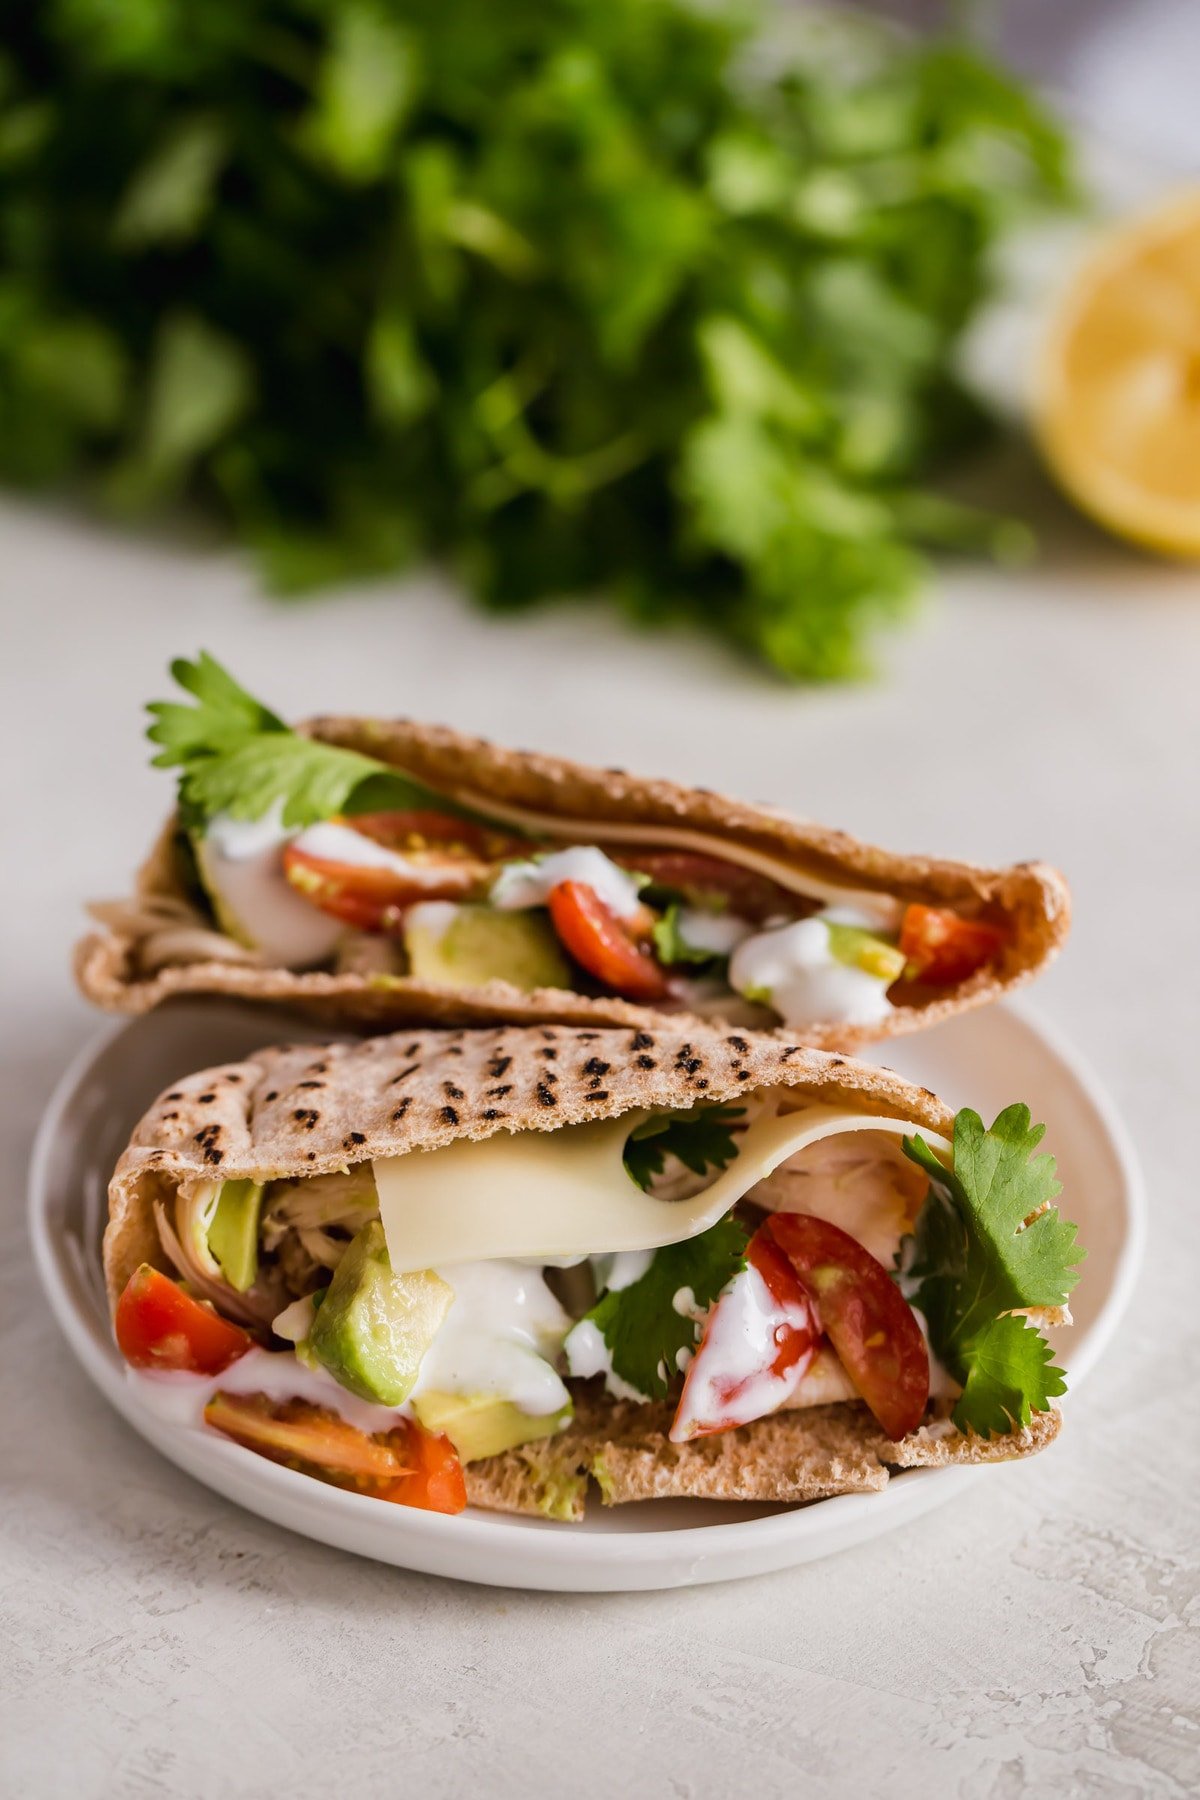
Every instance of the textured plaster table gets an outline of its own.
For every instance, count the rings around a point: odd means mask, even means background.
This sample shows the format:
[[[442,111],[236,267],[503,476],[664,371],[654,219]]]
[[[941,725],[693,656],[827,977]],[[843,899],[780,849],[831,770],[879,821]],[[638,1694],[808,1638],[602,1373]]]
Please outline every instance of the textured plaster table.
[[[2,1149],[7,1253],[0,1264],[3,1528],[0,1532],[0,1793],[26,1797],[448,1796],[791,1795],[1002,1800],[1025,1793],[1181,1800],[1200,1791],[1200,1227],[1196,1155],[1200,812],[1200,577],[1119,551],[1073,519],[1019,459],[995,481],[1043,527],[1044,558],[1034,571],[947,570],[915,631],[888,647],[879,685],[804,693],[785,690],[684,633],[631,639],[598,606],[548,612],[510,625],[480,618],[432,577],[284,610],[263,599],[235,563],[103,534],[55,513],[0,504],[4,844]],[[167,778],[148,769],[138,709],[163,690],[166,661],[205,645],[282,711],[390,710],[771,800],[889,844],[997,861],[1043,855],[1070,873],[1077,921],[1068,950],[1039,988],[1041,1008],[1089,1052],[1129,1121],[1148,1176],[1152,1223],[1144,1274],[1120,1338],[1070,1409],[1065,1435],[1045,1458],[986,1474],[956,1503],[903,1531],[823,1563],[742,1584],[642,1596],[575,1598],[472,1588],[378,1567],[286,1534],[222,1502],[156,1456],[99,1400],[46,1313],[25,1242],[21,1201],[30,1138],[54,1079],[99,1024],[73,992],[66,964],[85,898],[120,893],[170,798]]]

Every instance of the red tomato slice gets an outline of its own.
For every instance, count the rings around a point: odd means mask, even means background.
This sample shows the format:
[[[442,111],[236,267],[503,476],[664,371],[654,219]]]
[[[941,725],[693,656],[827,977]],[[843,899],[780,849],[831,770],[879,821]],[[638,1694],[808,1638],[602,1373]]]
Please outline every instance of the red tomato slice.
[[[373,827],[361,834],[402,856],[407,867],[390,868],[339,862],[319,857],[303,849],[298,839],[285,847],[282,864],[287,880],[301,896],[328,914],[360,930],[377,933],[400,930],[405,908],[421,900],[466,898],[476,892],[492,868],[460,835],[431,849],[429,829],[409,831],[406,837],[396,825],[393,833],[403,841],[385,843],[385,834],[396,820],[441,822],[441,815],[389,814],[338,822],[357,830],[365,822]],[[459,821],[444,821],[457,829]]]
[[[131,1276],[117,1304],[115,1319],[116,1342],[125,1358],[133,1367],[183,1370],[206,1375],[218,1374],[253,1346],[248,1332],[222,1318],[210,1305],[186,1294],[177,1281],[143,1263]]]
[[[653,851],[613,849],[611,858],[626,868],[648,875],[656,886],[680,891],[690,903],[702,907],[724,903],[734,913],[755,923],[779,914],[801,915],[808,909],[802,897],[795,895],[769,877],[714,856],[671,850]]]
[[[383,1497],[398,1503],[433,1511],[455,1514],[465,1509],[467,1501],[462,1465],[458,1454],[448,1437],[427,1431],[414,1422],[408,1422],[408,1442],[404,1457],[410,1468]]]
[[[245,1447],[282,1464],[382,1499],[423,1509],[452,1513],[462,1511],[467,1502],[461,1464],[449,1440],[426,1432],[413,1421],[399,1421],[395,1430],[376,1436],[367,1435],[330,1412],[301,1401],[275,1403],[263,1395],[234,1395],[218,1392],[205,1408],[205,1421]]]
[[[670,990],[665,974],[655,961],[635,943],[619,918],[588,884],[567,880],[556,885],[549,894],[548,904],[552,923],[563,946],[579,965],[616,993],[634,1001],[656,1001],[668,997]]]
[[[1009,940],[1010,933],[1004,926],[986,921],[964,919],[949,909],[910,904],[905,911],[900,934],[900,948],[908,960],[910,977],[935,985],[947,985],[964,981],[997,956]]]
[[[698,1350],[690,1363],[670,1434],[671,1441],[679,1443],[746,1424],[775,1410],[791,1395],[811,1361],[822,1330],[811,1300],[789,1261],[764,1225],[753,1235],[747,1248],[748,1269],[738,1273],[719,1297],[706,1322]]]
[[[930,1380],[928,1350],[914,1313],[882,1265],[852,1237],[838,1227],[808,1214],[781,1213],[770,1216],[765,1227],[788,1257],[795,1272],[816,1307],[823,1326],[849,1378],[887,1435],[896,1441],[915,1429],[922,1419],[928,1401]]]

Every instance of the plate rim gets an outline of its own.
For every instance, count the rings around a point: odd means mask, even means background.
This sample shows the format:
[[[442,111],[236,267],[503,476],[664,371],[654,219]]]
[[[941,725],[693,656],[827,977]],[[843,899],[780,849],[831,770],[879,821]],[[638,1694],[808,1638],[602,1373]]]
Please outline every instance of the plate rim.
[[[878,1493],[833,1496],[814,1508],[788,1508],[757,1518],[668,1527],[641,1524],[619,1531],[556,1530],[554,1523],[489,1513],[448,1516],[390,1507],[382,1520],[378,1503],[255,1456],[240,1446],[162,1421],[143,1407],[71,1286],[68,1240],[50,1226],[51,1162],[57,1131],[82,1081],[113,1043],[143,1019],[109,1022],[77,1050],[56,1082],[38,1123],[29,1164],[27,1218],[36,1272],[54,1316],[84,1374],[144,1441],[195,1480],[258,1516],[343,1550],[401,1567],[499,1586],[567,1591],[625,1590],[721,1580],[819,1558],[893,1529],[950,1500],[984,1471],[978,1466],[909,1470]],[[1078,1355],[1071,1356],[1071,1400],[1105,1351],[1129,1302],[1143,1262],[1147,1225],[1146,1185],[1131,1132],[1094,1065],[1062,1029],[1022,997],[991,1007],[1037,1037],[1071,1078],[1103,1128],[1120,1178],[1124,1228],[1109,1287]],[[814,1516],[821,1518],[818,1543],[812,1544]]]

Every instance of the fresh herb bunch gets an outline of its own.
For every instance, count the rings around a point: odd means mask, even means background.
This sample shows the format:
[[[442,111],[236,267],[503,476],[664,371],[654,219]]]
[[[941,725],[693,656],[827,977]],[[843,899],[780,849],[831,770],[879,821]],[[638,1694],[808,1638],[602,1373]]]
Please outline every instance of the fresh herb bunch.
[[[861,669],[867,628],[900,608],[921,569],[918,541],[979,540],[979,523],[918,485],[979,430],[980,414],[954,372],[954,347],[986,290],[989,253],[1016,208],[1063,195],[1067,181],[1061,135],[1018,85],[961,42],[916,45],[801,13],[769,55],[739,0],[536,0],[204,0],[48,0],[36,8],[0,0],[0,476],[26,484],[80,483],[125,513],[196,501],[216,509],[284,591],[443,556],[495,607],[604,587],[640,617],[700,620],[790,677],[840,677]]]
[[[1044,1135],[1045,1125],[1032,1125],[1029,1107],[1016,1103],[1000,1113],[989,1131],[972,1109],[961,1109],[954,1120],[953,1170],[948,1172],[923,1138],[904,1139],[904,1151],[930,1175],[930,1193],[905,1248],[905,1287],[913,1304],[925,1315],[934,1352],[964,1389],[952,1415],[959,1428],[990,1436],[1024,1424],[1067,1389],[1063,1371],[1053,1365],[1050,1345],[1022,1316],[1024,1309],[1063,1307],[1079,1278],[1078,1267],[1085,1254],[1076,1241],[1076,1226],[1063,1218],[1053,1203],[1061,1190],[1053,1156],[1032,1154]]]

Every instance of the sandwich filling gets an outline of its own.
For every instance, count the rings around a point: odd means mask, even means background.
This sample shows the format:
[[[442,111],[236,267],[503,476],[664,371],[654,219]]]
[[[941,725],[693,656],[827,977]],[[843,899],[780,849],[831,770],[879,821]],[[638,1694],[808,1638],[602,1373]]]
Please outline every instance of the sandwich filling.
[[[207,657],[174,671],[199,704],[157,703],[151,737],[163,747],[157,761],[180,767],[179,900],[166,906],[161,896],[99,915],[137,935],[139,974],[206,960],[247,961],[278,969],[359,973],[381,987],[404,979],[458,993],[500,984],[523,993],[564,991],[756,1025],[883,1027],[896,1007],[923,1005],[1005,963],[1014,938],[1011,918],[983,900],[924,905],[863,882],[840,886],[826,874],[690,825],[575,819],[513,806],[477,792],[437,792],[399,768],[289,730]]]
[[[906,1121],[803,1100],[784,1091],[680,1110],[653,1109],[550,1131],[510,1132],[358,1163],[310,1178],[187,1181],[155,1205],[160,1246],[176,1277],[142,1264],[116,1305],[117,1341],[151,1402],[180,1421],[213,1428],[268,1457],[370,1495],[448,1512],[466,1504],[462,1467],[564,1432],[581,1394],[671,1409],[670,1439],[679,1444],[752,1424],[775,1413],[843,1401],[859,1402],[892,1441],[920,1430],[935,1400],[954,1407],[952,1427],[988,1437],[1026,1424],[1066,1388],[1041,1329],[1064,1321],[1079,1252],[1056,1207],[1053,1159],[1032,1154],[1042,1134],[1020,1105],[1003,1112],[989,1132],[973,1112],[959,1113],[952,1140],[910,1135]]]

